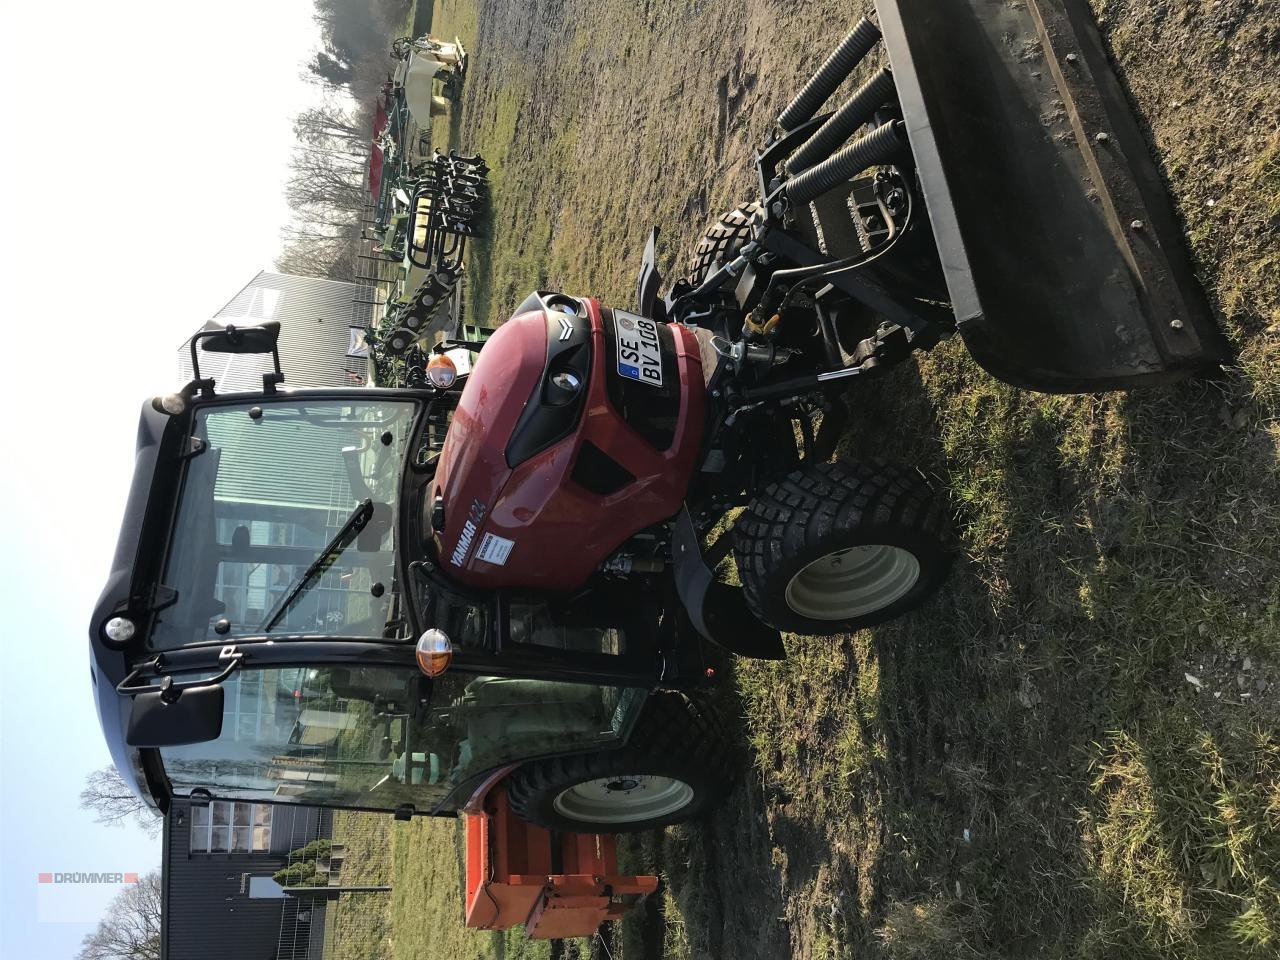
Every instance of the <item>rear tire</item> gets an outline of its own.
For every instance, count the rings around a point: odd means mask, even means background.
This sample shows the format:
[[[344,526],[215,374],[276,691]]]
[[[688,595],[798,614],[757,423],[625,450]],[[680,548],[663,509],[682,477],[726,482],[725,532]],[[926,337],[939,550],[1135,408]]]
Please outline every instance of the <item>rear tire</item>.
[[[943,497],[938,497],[916,469],[878,462],[857,465],[837,462],[804,465],[757,493],[735,526],[735,556],[746,602],[755,616],[780,630],[819,636],[853,631],[892,619],[921,605],[943,584],[951,559],[945,543],[948,524]]]
[[[750,202],[742,204],[721,216],[717,222],[710,227],[696,246],[690,261],[688,281],[691,286],[698,287],[717,266],[722,266],[735,258],[742,247],[751,239],[752,227],[764,215],[760,203]]]
[[[626,746],[620,749],[527,763],[512,773],[507,784],[511,808],[523,819],[538,826],[567,832],[604,833],[637,832],[700,818],[722,798],[732,780],[733,763],[717,715],[706,702],[675,693],[657,693],[648,700]]]

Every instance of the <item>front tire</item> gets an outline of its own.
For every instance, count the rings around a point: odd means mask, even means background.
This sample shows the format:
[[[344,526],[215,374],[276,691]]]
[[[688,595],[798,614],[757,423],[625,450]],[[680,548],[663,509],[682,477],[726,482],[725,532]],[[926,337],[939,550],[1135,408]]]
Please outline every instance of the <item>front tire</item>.
[[[614,833],[649,830],[699,818],[722,798],[732,779],[732,760],[715,711],[706,702],[675,693],[658,693],[649,699],[626,746],[619,749],[533,762],[520,767],[508,778],[508,795],[512,809],[526,821],[545,828],[569,832]]]
[[[743,246],[751,240],[754,225],[763,218],[764,211],[758,202],[742,203],[733,210],[726,212],[709,228],[696,246],[689,265],[688,283],[693,287],[699,286],[713,271],[735,259]]]
[[[848,632],[887,621],[921,605],[941,586],[949,566],[945,501],[936,495],[916,469],[877,462],[856,465],[841,462],[804,465],[764,489],[747,507],[735,526],[735,556],[746,602],[756,617],[780,630],[817,636]]]

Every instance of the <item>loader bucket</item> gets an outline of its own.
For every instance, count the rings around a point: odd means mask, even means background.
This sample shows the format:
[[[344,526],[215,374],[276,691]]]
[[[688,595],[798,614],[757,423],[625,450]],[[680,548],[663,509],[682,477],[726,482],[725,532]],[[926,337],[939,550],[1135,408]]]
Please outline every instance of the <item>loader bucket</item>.
[[[1084,0],[877,0],[878,16],[959,329],[973,357],[991,374],[1014,385],[1045,392],[1085,392],[1150,385],[1215,371],[1227,352],[1190,265],[1177,219]]]

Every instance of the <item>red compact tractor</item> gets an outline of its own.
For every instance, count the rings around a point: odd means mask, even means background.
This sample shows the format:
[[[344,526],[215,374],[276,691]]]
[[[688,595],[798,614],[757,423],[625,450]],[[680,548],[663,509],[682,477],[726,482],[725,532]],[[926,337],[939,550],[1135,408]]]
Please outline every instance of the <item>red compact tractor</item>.
[[[757,157],[758,196],[717,222],[697,248],[688,276],[662,288],[650,238],[635,305],[623,310],[588,296],[535,292],[484,346],[446,341],[428,366],[427,389],[283,392],[274,327],[201,331],[191,342],[196,381],[143,407],[135,479],[111,576],[90,624],[93,676],[103,727],[122,775],[162,811],[173,797],[247,799],[469,818],[468,923],[491,927],[523,922],[538,937],[587,932],[654,880],[618,875],[611,834],[664,826],[706,814],[729,784],[734,763],[707,690],[722,652],[781,658],[784,635],[847,632],[908,613],[941,587],[948,568],[948,506],[911,464],[830,461],[845,420],[877,375],[958,331],[976,360],[998,378],[1041,391],[1093,391],[1143,386],[1214,371],[1223,345],[1188,265],[1175,219],[1082,0],[1032,0],[1019,4],[881,0],[877,23],[861,20],[785,110]],[[202,350],[271,356],[261,394],[223,395],[197,371]],[[883,48],[882,67],[832,112],[817,112],[859,63]],[[459,378],[445,351],[476,349],[472,370]],[[714,575],[732,551],[737,578]]]

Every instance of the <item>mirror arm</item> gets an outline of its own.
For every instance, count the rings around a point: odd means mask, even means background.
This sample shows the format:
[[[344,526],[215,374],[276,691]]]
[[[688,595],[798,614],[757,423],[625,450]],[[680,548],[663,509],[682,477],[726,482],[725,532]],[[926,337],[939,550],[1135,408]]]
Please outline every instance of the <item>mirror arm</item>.
[[[285,378],[281,367],[278,346],[273,346],[272,351],[272,355],[274,366],[274,372],[263,374],[263,390],[264,394],[273,395],[277,392],[277,386],[284,382]]]
[[[158,673],[162,668],[162,658],[159,656],[139,664],[116,686],[117,693],[130,695],[142,692],[151,688],[150,682],[135,686],[134,682],[145,672]]]
[[[189,343],[191,358],[193,379],[188,388],[195,388],[201,397],[210,398],[215,395],[215,382],[213,378],[201,378],[197,348],[199,341],[215,331],[201,331],[193,335]]]
[[[118,694],[135,696],[145,692],[158,692],[166,703],[175,703],[184,690],[192,687],[219,684],[228,678],[243,663],[244,655],[232,645],[222,648],[218,659],[228,661],[226,667],[215,676],[175,683],[171,675],[164,674],[163,656],[159,655],[136,666],[115,688]],[[149,682],[137,682],[144,673],[150,673],[152,677],[163,676],[160,686],[156,687]]]

